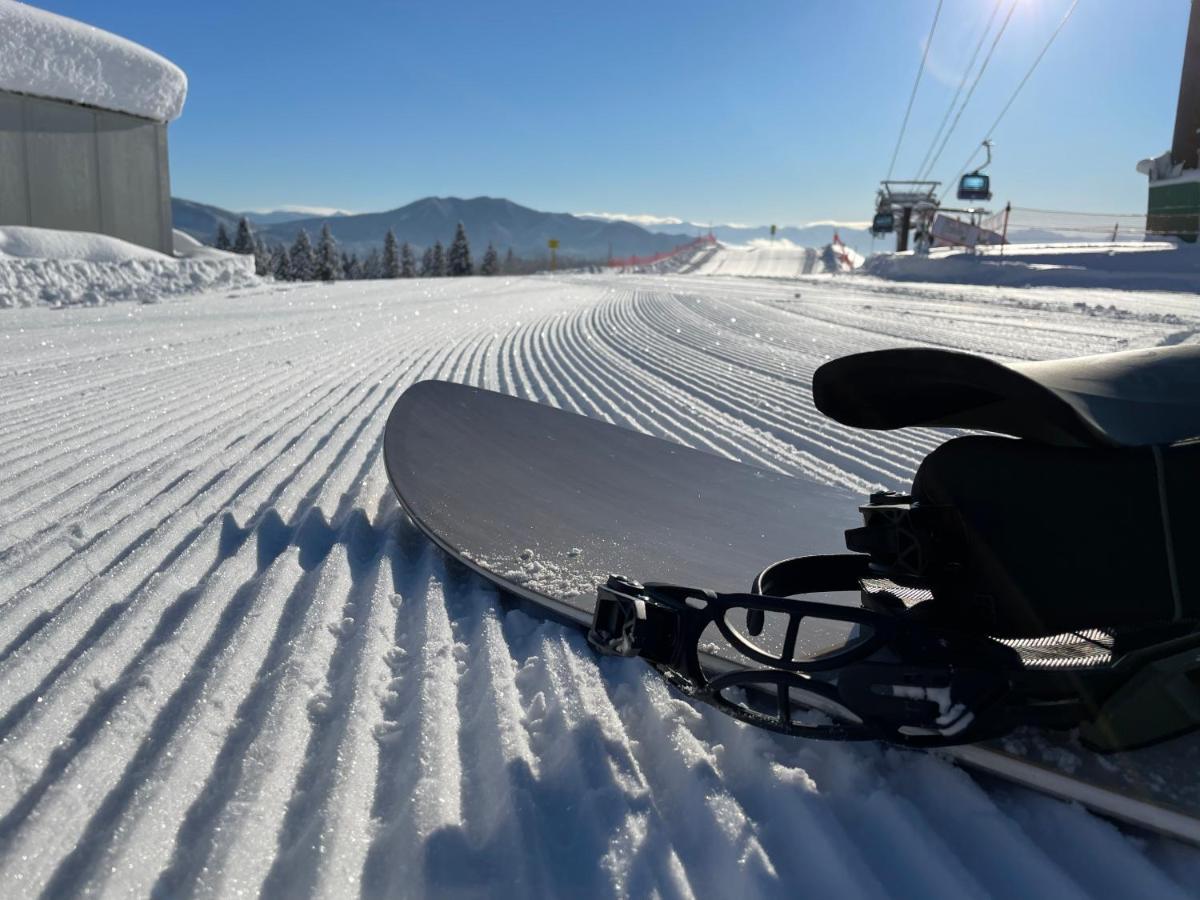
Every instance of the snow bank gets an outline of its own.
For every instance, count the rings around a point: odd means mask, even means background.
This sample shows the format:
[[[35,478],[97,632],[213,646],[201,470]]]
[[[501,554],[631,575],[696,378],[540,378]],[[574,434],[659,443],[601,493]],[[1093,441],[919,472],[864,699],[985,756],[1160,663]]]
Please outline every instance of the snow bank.
[[[220,288],[239,287],[258,283],[253,258],[207,248],[176,230],[174,257],[105,235],[16,226],[0,227],[0,308],[18,306],[100,304],[119,300],[154,301],[163,296]]]
[[[184,231],[175,228],[173,232],[173,249],[176,257],[191,259],[208,259],[229,261],[231,257],[244,261],[246,257],[217,249],[203,243]]]
[[[934,250],[927,257],[910,253],[877,254],[868,259],[863,268],[864,273],[890,280],[990,285],[1014,287],[1089,287],[1129,290],[1200,291],[1200,248],[1163,241],[1148,242],[1014,245],[987,248],[974,255],[959,249]]]
[[[0,0],[0,89],[101,107],[164,122],[173,120],[181,114],[188,83],[184,72],[166,59],[137,44],[94,27],[10,0]]]
[[[162,259],[161,253],[111,236],[93,233],[18,226],[0,227],[0,259],[40,259],[75,260],[93,262],[122,262],[132,259]]]
[[[861,268],[865,261],[863,255],[840,241],[835,234],[835,240],[821,249],[820,259],[825,272],[830,273],[851,272]]]

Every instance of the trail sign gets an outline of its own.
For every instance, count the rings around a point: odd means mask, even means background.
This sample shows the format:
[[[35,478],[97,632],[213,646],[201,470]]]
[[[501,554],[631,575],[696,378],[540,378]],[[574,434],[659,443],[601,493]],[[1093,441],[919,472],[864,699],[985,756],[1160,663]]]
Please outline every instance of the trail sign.
[[[550,250],[556,250],[559,246],[559,239],[548,239],[548,246]]]
[[[770,233],[772,237],[772,238],[776,235],[777,227],[774,223],[770,227]]]

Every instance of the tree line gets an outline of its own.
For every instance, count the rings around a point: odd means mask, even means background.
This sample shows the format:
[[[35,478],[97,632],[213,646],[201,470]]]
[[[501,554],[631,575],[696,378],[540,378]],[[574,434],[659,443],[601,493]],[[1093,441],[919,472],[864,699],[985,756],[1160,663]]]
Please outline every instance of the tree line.
[[[447,249],[440,240],[422,251],[419,260],[409,242],[398,243],[393,229],[389,228],[384,239],[382,253],[374,247],[361,261],[357,254],[341,251],[327,223],[323,226],[315,247],[304,229],[300,229],[289,248],[281,244],[269,247],[253,231],[247,218],[242,217],[238,225],[235,238],[231,240],[223,223],[219,223],[214,243],[217,249],[254,256],[256,274],[273,276],[277,280],[304,281],[325,281],[361,279],[430,277],[456,277],[476,274],[484,275],[511,274],[535,270],[516,258],[510,247],[502,263],[493,243],[489,243],[477,269],[473,262],[468,238],[463,224],[458,222],[453,240]]]

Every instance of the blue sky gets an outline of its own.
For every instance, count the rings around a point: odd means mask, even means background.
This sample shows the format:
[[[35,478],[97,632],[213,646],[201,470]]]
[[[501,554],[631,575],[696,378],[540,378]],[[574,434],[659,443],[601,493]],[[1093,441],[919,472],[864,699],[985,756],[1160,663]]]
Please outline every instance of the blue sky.
[[[168,57],[187,71],[191,85],[184,113],[169,131],[174,194],[239,210],[306,204],[365,211],[391,208],[426,195],[501,196],[544,210],[648,213],[705,222],[788,223],[868,219],[878,179],[884,178],[937,0],[654,2],[374,3],[361,0],[175,3],[128,0],[47,2],[35,4],[124,35]],[[992,183],[997,198],[1022,206],[1121,212],[1144,210],[1146,184],[1133,165],[1170,144],[1188,8],[1186,0],[1084,0],[997,131]],[[1021,0],[934,176],[946,180],[964,163],[1070,4],[1071,0]],[[996,0],[946,0],[895,174],[911,178],[932,138]]]

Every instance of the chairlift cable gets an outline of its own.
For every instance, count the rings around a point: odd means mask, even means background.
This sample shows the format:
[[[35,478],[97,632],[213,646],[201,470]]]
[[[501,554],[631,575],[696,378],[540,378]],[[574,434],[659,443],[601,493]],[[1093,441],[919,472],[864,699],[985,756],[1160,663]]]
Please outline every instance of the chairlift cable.
[[[1060,215],[1091,216],[1105,218],[1145,218],[1147,213],[1116,213],[1094,212],[1023,207],[1013,205],[1012,210],[1017,211],[1045,214]],[[1190,205],[1178,208],[1191,209]]]
[[[900,149],[925,66],[944,0],[938,0],[937,6],[929,34],[926,41],[922,57],[902,122],[898,137],[889,166],[886,180],[890,180],[893,172],[895,163]]]
[[[984,142],[990,140],[996,129],[1031,76],[1038,66],[1057,37],[1071,17],[1078,5],[1079,0],[1074,1],[1018,85],[987,132]],[[951,181],[953,183],[966,172],[977,153],[977,148],[964,165]]]
[[[918,176],[921,180],[926,180],[938,162],[958,124],[993,56],[994,52],[1008,25],[1014,13],[1019,0],[1012,0],[1005,18],[996,34],[988,51],[968,91],[959,108],[949,129],[945,134],[937,152],[925,168],[922,174]]]
[[[977,60],[980,52],[1004,0],[997,0],[985,26],[951,101],[918,168],[918,180],[924,179],[927,164],[945,129]]]

